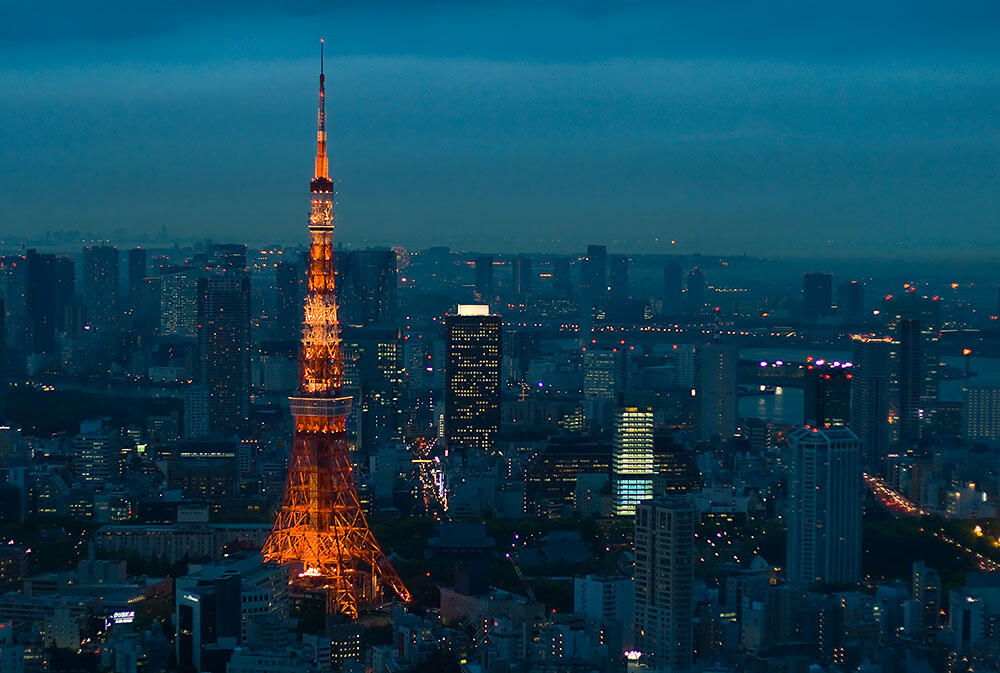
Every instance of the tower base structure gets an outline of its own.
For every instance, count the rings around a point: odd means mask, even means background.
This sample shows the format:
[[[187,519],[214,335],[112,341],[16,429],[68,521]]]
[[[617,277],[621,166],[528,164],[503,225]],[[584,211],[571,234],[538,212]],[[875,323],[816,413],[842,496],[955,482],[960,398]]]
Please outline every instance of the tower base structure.
[[[327,612],[357,618],[362,609],[379,604],[387,591],[395,593],[407,603],[410,599],[409,593],[385,556],[369,527],[355,488],[345,429],[347,416],[350,412],[352,398],[292,397],[289,405],[295,418],[295,432],[284,498],[274,526],[262,549],[263,559],[289,565],[292,583],[304,593],[325,592]]]

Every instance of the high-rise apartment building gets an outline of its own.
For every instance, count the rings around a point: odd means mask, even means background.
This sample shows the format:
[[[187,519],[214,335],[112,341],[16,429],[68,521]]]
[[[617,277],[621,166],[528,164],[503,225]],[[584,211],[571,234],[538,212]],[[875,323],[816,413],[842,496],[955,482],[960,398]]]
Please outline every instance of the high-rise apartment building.
[[[860,580],[861,564],[862,508],[863,492],[859,440],[852,430],[846,427],[822,429],[804,425],[791,435],[788,487],[788,550],[787,561],[789,582],[805,586],[816,584],[850,584]]]
[[[812,319],[824,317],[830,315],[832,311],[832,277],[829,273],[815,272],[804,274],[802,295],[803,299],[803,316],[807,319]]]
[[[614,511],[617,516],[631,516],[635,514],[637,503],[652,497],[654,464],[653,410],[649,408],[625,407],[618,410],[615,416],[612,458],[612,482]]]
[[[159,330],[161,335],[194,336],[198,322],[198,275],[195,269],[188,267],[170,267],[162,270],[160,278],[160,305]]]
[[[489,307],[484,305],[459,305],[456,314],[446,316],[445,321],[447,335],[445,359],[446,372],[445,393],[445,437],[449,445],[470,447],[488,451],[494,447],[500,424],[501,381],[501,345],[502,323],[500,316],[489,313]]]
[[[85,246],[83,257],[83,273],[84,295],[87,321],[94,325],[107,326],[116,323],[119,319],[119,276],[120,258],[118,248],[111,246]]]
[[[867,335],[852,335],[851,421],[860,441],[866,463],[879,462],[889,448],[889,408],[892,338]]]
[[[964,390],[962,410],[963,434],[964,439],[976,441],[995,441],[1000,440],[1000,387],[969,387]]]
[[[726,439],[732,436],[737,428],[737,412],[738,392],[737,379],[738,351],[735,346],[718,343],[712,343],[697,347],[694,363],[694,378],[695,384],[693,392],[698,410],[698,436],[702,441],[717,437]]]
[[[244,428],[249,415],[250,378],[250,283],[245,273],[234,270],[198,279],[198,298],[197,305],[199,361],[199,383],[208,390],[210,426],[213,432],[236,432]]]
[[[635,582],[635,645],[650,669],[667,673],[680,673],[692,670],[694,643],[694,540],[695,510],[686,496],[673,495],[642,501],[636,509],[634,578]]]

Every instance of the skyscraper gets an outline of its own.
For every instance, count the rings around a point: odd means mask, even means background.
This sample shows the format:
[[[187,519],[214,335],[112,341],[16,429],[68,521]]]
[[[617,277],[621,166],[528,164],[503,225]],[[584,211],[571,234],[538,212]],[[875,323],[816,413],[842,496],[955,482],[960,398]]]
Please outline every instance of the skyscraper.
[[[687,291],[685,297],[685,303],[687,312],[691,314],[700,314],[704,309],[706,301],[706,282],[705,273],[698,267],[696,266],[688,272],[687,279]]]
[[[403,370],[403,348],[400,329],[395,327],[383,328],[367,326],[362,328],[347,328],[343,331],[341,346],[344,363],[343,391],[354,396],[353,413],[356,423],[354,429],[358,446],[367,452],[400,437],[399,409]]]
[[[853,377],[853,367],[833,366],[820,366],[813,364],[806,370],[804,381],[804,422],[823,428],[850,425],[851,384]]]
[[[567,256],[553,257],[551,261],[552,291],[553,296],[558,299],[569,299],[573,297],[574,293],[571,275],[571,260]]]
[[[300,268],[297,264],[288,262],[278,262],[275,267],[275,306],[274,337],[278,340],[298,341],[301,336],[303,313],[300,291],[301,281],[303,275]]]
[[[464,446],[488,451],[493,448],[500,426],[501,370],[501,317],[489,312],[489,307],[484,305],[459,305],[457,313],[445,317],[446,333],[445,437],[449,445]]]
[[[631,516],[635,514],[637,504],[641,501],[653,497],[653,411],[649,408],[625,407],[618,410],[615,416],[613,449],[612,456],[612,481],[614,501],[614,511],[617,516]]]
[[[120,265],[119,252],[115,246],[85,246],[83,258],[83,276],[86,319],[93,325],[108,326],[117,322],[119,318],[119,269]]]
[[[49,254],[39,254],[33,249],[29,249],[26,256],[27,270],[27,283],[26,292],[28,319],[32,335],[32,348],[34,353],[52,353],[57,347],[56,334],[70,328],[68,314],[75,302],[75,277],[73,260]]]
[[[663,314],[666,316],[677,316],[682,313],[683,287],[683,270],[680,264],[676,261],[669,261],[664,268],[664,283]]]
[[[581,268],[581,289],[583,296],[595,301],[602,297],[607,289],[607,246],[590,244],[587,249],[587,255]]]
[[[522,255],[516,255],[512,264],[512,272],[513,292],[515,301],[521,304],[525,303],[529,297],[532,291],[532,258]]]
[[[694,539],[695,511],[687,497],[682,495],[671,495],[643,501],[636,507],[635,532],[635,641],[650,669],[667,673],[679,673],[692,670],[694,642],[694,604],[693,595],[694,573]]]
[[[250,381],[250,283],[245,273],[234,270],[198,279],[197,288],[198,343],[199,349],[199,383],[208,390],[210,428],[215,432],[236,432],[244,428],[249,415]]]
[[[738,394],[737,377],[738,351],[735,346],[718,343],[712,343],[697,347],[695,355],[694,370],[695,388],[693,392],[698,410],[698,437],[704,441],[716,437],[727,440],[735,433],[737,426],[737,408]]]
[[[475,298],[478,302],[486,304],[493,302],[495,299],[495,294],[493,274],[493,260],[492,256],[477,256],[475,260]]]
[[[198,318],[198,275],[195,269],[188,267],[169,267],[161,271],[160,284],[160,303],[159,330],[162,335],[192,336],[196,333]]]
[[[138,247],[129,250],[127,254],[128,307],[132,313],[133,321],[141,322],[144,316],[140,315],[144,307],[144,296],[145,280],[147,276],[147,250]]]
[[[832,311],[832,274],[818,272],[804,274],[802,295],[803,299],[803,316],[807,319],[812,319],[824,317],[830,315]]]
[[[862,509],[863,492],[859,441],[853,431],[846,427],[823,429],[804,425],[791,435],[791,459],[789,467],[788,526],[788,570],[790,582],[806,586],[814,584],[850,584],[860,580],[861,564]]]
[[[340,311],[338,317],[343,324],[358,325],[373,324],[390,325],[395,324],[397,317],[397,277],[396,256],[393,250],[372,249],[335,253],[338,299]]]
[[[609,268],[609,299],[617,305],[621,306],[628,301],[630,296],[629,277],[629,258],[623,256],[617,255],[611,258]]]
[[[912,442],[919,439],[924,418],[923,392],[925,379],[924,375],[923,340],[921,321],[916,319],[903,318],[896,323],[896,365],[898,429],[899,439],[905,442]]]
[[[853,429],[857,432],[866,462],[871,463],[879,461],[885,454],[889,446],[889,429],[890,355],[892,344],[892,338],[867,335],[852,335],[852,342],[851,417]]]
[[[845,322],[856,322],[861,321],[864,317],[864,285],[863,281],[853,280],[852,281],[839,283],[837,293],[838,313]]]

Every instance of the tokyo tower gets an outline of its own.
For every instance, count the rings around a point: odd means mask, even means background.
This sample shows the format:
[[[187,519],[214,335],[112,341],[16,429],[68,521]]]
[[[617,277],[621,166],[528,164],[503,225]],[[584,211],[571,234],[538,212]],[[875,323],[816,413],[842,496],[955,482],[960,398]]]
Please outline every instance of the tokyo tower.
[[[350,414],[352,398],[340,395],[343,371],[337,313],[333,249],[334,187],[329,172],[326,144],[324,74],[321,42],[317,146],[315,176],[311,183],[310,239],[304,326],[301,345],[298,395],[290,398],[290,410],[294,418],[294,439],[282,505],[274,525],[262,549],[263,559],[289,565],[296,574],[292,582],[304,589],[325,591],[327,612],[357,618],[361,608],[380,601],[387,588],[408,603],[411,596],[385,556],[368,525],[355,488],[346,435],[346,418]]]

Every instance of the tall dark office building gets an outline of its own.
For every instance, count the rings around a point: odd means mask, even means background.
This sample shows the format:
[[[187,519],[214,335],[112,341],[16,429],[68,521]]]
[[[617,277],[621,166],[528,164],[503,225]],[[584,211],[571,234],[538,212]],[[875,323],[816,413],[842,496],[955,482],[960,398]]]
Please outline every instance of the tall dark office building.
[[[69,314],[75,302],[75,274],[73,261],[69,258],[48,254],[38,254],[34,249],[29,249],[26,256],[27,270],[27,282],[26,293],[28,317],[32,335],[32,348],[34,353],[52,353],[57,347],[56,334],[69,328],[71,318]]]
[[[687,279],[687,291],[685,297],[686,311],[691,314],[697,314],[703,312],[706,301],[706,279],[704,273],[699,267],[696,266],[688,272]]]
[[[897,405],[899,440],[904,441],[915,441],[919,439],[924,417],[923,393],[925,380],[924,369],[922,325],[920,320],[904,318],[896,323]]]
[[[492,256],[477,256],[475,260],[475,299],[482,303],[489,303],[495,300],[495,291],[493,273],[493,260]]]
[[[804,387],[804,423],[824,428],[850,425],[851,413],[851,384],[853,380],[853,367],[809,365],[813,367],[805,372]]]
[[[590,244],[587,250],[587,256],[582,266],[581,277],[581,289],[583,295],[595,300],[603,296],[607,289],[607,246]]]
[[[117,247],[101,245],[85,247],[83,257],[83,273],[85,312],[87,320],[93,325],[106,326],[117,323],[120,317],[119,296],[119,279],[120,257]]]
[[[513,292],[515,300],[523,304],[528,298],[532,291],[532,258],[521,255],[516,255],[512,264],[512,272]]]
[[[144,281],[147,276],[147,250],[138,247],[129,250],[127,254],[127,273],[129,300],[129,306],[134,311],[141,303]]]
[[[400,400],[403,371],[403,345],[400,328],[366,326],[358,328],[345,328],[341,334],[341,349],[344,365],[343,392],[354,396],[352,415],[354,422],[353,431],[357,446],[367,452],[371,452],[380,445],[399,438],[401,433],[400,420]]]
[[[233,270],[202,278],[197,280],[197,303],[199,362],[199,382],[209,393],[209,425],[212,432],[236,432],[243,428],[249,416],[250,374],[250,281],[244,272]]]
[[[847,427],[823,429],[803,426],[791,435],[791,458],[788,490],[788,552],[787,563],[790,582],[799,585],[856,583],[861,577],[862,504],[863,494],[859,441],[853,431]]]
[[[615,256],[610,259],[609,272],[609,299],[616,304],[627,302],[630,296],[629,279],[629,259],[624,256]]]
[[[839,283],[837,287],[837,295],[838,313],[846,322],[857,322],[864,319],[864,285],[863,281],[853,280],[852,281]]]
[[[739,357],[738,350],[734,345],[713,343],[697,347],[694,362],[695,401],[698,408],[697,422],[699,439],[708,440],[714,437],[725,439],[731,438],[737,428],[737,411],[738,393],[737,372]]]
[[[686,495],[669,495],[642,501],[636,507],[635,530],[635,627],[636,645],[650,669],[667,673],[690,672],[693,666],[694,634],[694,541],[695,509]]]
[[[459,305],[457,314],[446,316],[445,322],[447,334],[446,348],[445,437],[449,445],[473,447],[486,451],[492,449],[499,431],[501,391],[501,340],[502,322],[499,315],[490,314],[487,305]]]
[[[31,351],[31,326],[29,321],[27,291],[28,284],[27,262],[25,256],[15,255],[0,256],[0,298],[4,300],[5,310],[4,337],[8,356],[17,351],[19,358]]]
[[[571,276],[571,260],[567,257],[554,257],[551,261],[551,267],[552,271],[551,275],[553,296],[558,299],[569,299],[573,297],[574,293],[573,284]]]
[[[337,293],[340,311],[339,316],[341,323],[353,325],[378,324],[395,324],[397,316],[397,277],[396,256],[393,250],[374,250],[335,252]]]
[[[928,415],[918,411],[935,409],[938,399],[940,351],[939,332],[941,325],[941,302],[935,297],[921,296],[912,290],[902,295],[888,298],[882,309],[882,316],[886,318],[889,324],[895,326],[898,345],[895,355],[899,361],[895,381],[901,392],[902,363],[905,358],[902,352],[901,329],[900,324],[904,319],[919,321],[919,346],[916,342],[917,337],[912,332],[916,325],[907,328],[911,346],[905,356],[911,358],[909,366],[916,379],[907,382],[910,387],[910,395],[917,394],[920,400],[915,407],[921,417],[918,425],[923,426],[928,420]],[[919,366],[911,360],[917,348],[919,348]],[[897,399],[898,404],[902,404],[902,399]],[[902,410],[899,417],[902,424]]]
[[[127,254],[127,309],[130,319],[130,325],[146,334],[150,334],[155,326],[159,325],[159,313],[150,311],[151,293],[155,291],[147,280],[147,250],[138,247],[129,250]]]
[[[803,316],[807,319],[813,319],[828,316],[832,311],[832,276],[827,273],[816,272],[803,274]]]
[[[892,338],[866,335],[853,335],[852,339],[851,420],[853,429],[857,433],[866,462],[870,464],[882,459],[889,447],[890,440],[888,424],[891,371],[891,358]]]
[[[275,307],[274,338],[281,341],[298,341],[301,337],[303,322],[303,307],[301,289],[304,277],[298,264],[287,262],[278,262],[275,267]]]
[[[664,268],[664,283],[663,314],[666,316],[677,316],[681,314],[683,310],[683,270],[680,264],[676,261],[669,261]]]

